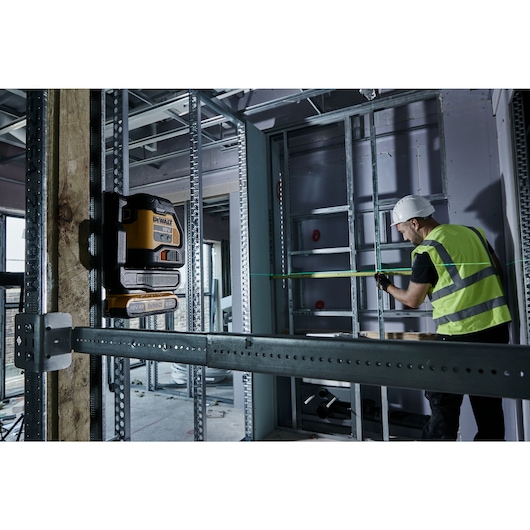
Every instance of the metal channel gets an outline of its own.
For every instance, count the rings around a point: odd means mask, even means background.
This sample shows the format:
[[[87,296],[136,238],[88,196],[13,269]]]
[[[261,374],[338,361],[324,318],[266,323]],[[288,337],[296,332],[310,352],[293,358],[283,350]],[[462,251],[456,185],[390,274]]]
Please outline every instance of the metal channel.
[[[46,266],[47,226],[46,208],[47,192],[47,132],[48,92],[44,90],[31,90],[27,92],[26,127],[26,203],[25,232],[26,245],[25,254],[26,262],[24,284],[24,312],[30,314],[46,314]],[[46,437],[45,404],[46,374],[26,371],[24,375],[25,389],[24,438],[28,441],[44,441]]]
[[[519,91],[514,94],[512,102],[513,138],[514,138],[515,166],[519,190],[519,209],[521,236],[521,248],[522,254],[526,312],[525,319],[525,333],[527,342],[530,335],[530,185],[528,167],[528,154],[526,132],[527,124],[525,123],[524,108],[522,93]]]
[[[526,313],[520,316],[525,322],[523,329],[526,344],[530,335],[530,186],[528,166],[529,156],[527,138],[527,130],[528,124],[525,119],[523,95],[521,91],[515,91],[511,105],[515,171],[519,193],[519,219],[524,291]],[[522,405],[524,439],[528,440],[530,436],[530,403],[526,400]]]
[[[200,98],[197,91],[190,90],[189,95],[190,175],[190,206],[188,210],[187,222],[188,262],[187,266],[188,276],[187,286],[188,294],[188,330],[196,332],[204,331],[203,270],[203,255],[202,251],[203,237],[202,165],[201,140],[201,111]],[[194,441],[204,441],[206,437],[206,391],[204,367],[193,363],[191,371],[194,405]]]
[[[355,195],[353,161],[353,139],[352,118],[344,120],[345,134],[346,183],[347,187],[348,215],[348,234],[350,245],[350,270],[357,270],[357,243],[355,235]],[[352,428],[355,424],[355,432],[352,432],[353,437],[358,440],[362,440],[362,410],[361,391],[359,383],[351,386],[350,394],[351,403],[354,404],[351,411],[351,416]],[[350,279],[350,294],[352,313],[352,331],[354,337],[359,335],[358,305],[357,279],[353,275]]]
[[[250,239],[248,213],[248,193],[246,139],[246,128],[244,124],[240,122],[237,125],[238,147],[238,165],[239,199],[240,230],[241,242],[240,246],[241,254],[240,268],[241,272],[241,299],[242,321],[242,333],[251,333],[251,310],[250,287],[250,253],[249,255]],[[245,441],[252,441],[254,437],[253,392],[253,377],[252,373],[245,372],[242,376],[244,397],[243,402],[245,429]]]
[[[291,185],[290,160],[288,134],[284,133],[282,138],[283,142],[284,172],[284,182],[282,188],[284,200],[283,207],[284,205],[285,231],[283,238],[287,251],[287,276],[293,273],[291,256],[290,252],[292,248],[292,229],[291,200],[292,190]],[[287,281],[288,301],[289,333],[294,335],[295,329],[293,310],[294,308],[294,281],[289,277]]]
[[[373,111],[382,110],[397,107],[424,100],[439,97],[440,90],[427,90],[423,91],[413,90],[412,91],[392,96],[382,96],[381,98],[347,108],[329,112],[320,115],[309,117],[304,120],[304,127],[313,126],[326,125],[343,121],[345,118],[357,115],[368,114]],[[267,132],[272,135],[288,131],[298,130],[300,126],[296,124],[291,126],[274,128]]]
[[[90,299],[89,322],[91,327],[100,327],[103,318],[101,262],[102,252],[102,246],[101,235],[103,231],[101,224],[102,216],[102,193],[104,189],[105,161],[105,92],[101,90],[90,90],[90,163],[89,168],[90,190],[89,215],[90,219],[89,261],[90,259],[89,282]],[[91,355],[90,362],[90,441],[105,440],[105,401],[103,393],[104,383],[104,364],[102,359]]]
[[[129,152],[128,143],[129,139],[128,118],[128,91],[115,89],[112,93],[112,128],[113,161],[112,174],[113,182],[112,191],[126,196],[129,192]],[[112,389],[114,393],[114,422],[115,432],[114,440],[121,441],[130,441],[131,426],[130,417],[130,360],[126,358],[115,357],[112,364],[112,372],[113,378]],[[125,328],[125,321],[121,319],[110,319],[110,326],[117,328]]]
[[[305,99],[310,100],[310,98],[335,91],[332,89],[309,89],[298,93],[299,92],[273,100],[247,107],[244,111],[244,115],[247,116],[271,110],[293,103],[298,103]]]
[[[276,191],[278,200],[279,224],[280,264],[280,269],[282,276],[281,293],[287,292],[289,301],[291,300],[292,286],[292,281],[287,279],[287,272],[290,268],[291,259],[287,244],[286,233],[288,231],[285,226],[290,226],[291,223],[287,207],[286,192],[288,188],[288,176],[289,172],[288,167],[288,152],[287,133],[282,134],[282,142],[284,149],[284,166],[279,167],[280,171]],[[290,384],[291,426],[294,430],[297,425],[297,410],[296,387],[295,380],[291,379]],[[288,307],[288,328],[291,334],[294,327],[292,311],[290,309],[291,305],[289,302]]]
[[[373,385],[520,399],[530,399],[530,346],[472,343],[344,338],[265,336],[241,334],[189,333],[140,330],[97,329],[81,327],[72,329],[72,347],[74,351],[96,355],[116,355],[131,358],[142,358],[157,361],[189,363],[216,368],[287,376],[325,379]]]
[[[376,135],[375,118],[375,111],[372,110],[369,114],[370,132],[371,159],[372,165],[372,176],[374,207],[373,216],[374,214],[374,229],[375,233],[374,246],[376,270],[381,270],[381,249],[380,245],[381,239],[380,214],[379,205],[379,191],[377,161]],[[388,392],[386,386],[381,386],[380,392],[381,394],[381,416],[383,436],[384,441],[389,441],[389,421]],[[384,339],[385,335],[384,306],[383,291],[378,290],[378,312],[379,334],[380,338]]]
[[[148,391],[154,391],[158,390],[159,383],[158,380],[158,361],[146,360],[146,376],[147,384],[146,384]],[[146,323],[145,328],[151,330],[158,330],[158,315],[150,315],[144,318]]]
[[[137,358],[149,361],[171,362],[187,364],[196,364],[202,366],[206,366],[207,334],[164,331],[109,328],[98,329],[94,328],[77,327],[72,330],[72,347],[74,351],[96,355],[113,355],[125,358]]]
[[[290,276],[292,273],[292,231],[293,217],[291,214],[291,196],[292,192],[291,183],[290,164],[289,141],[288,132],[282,134],[284,169],[282,187],[282,197],[283,201],[281,205],[284,219],[284,230],[282,234],[282,250],[286,256],[286,264],[287,268],[281,272],[287,275],[287,280],[284,279],[283,282],[287,281],[288,313],[288,319],[289,335],[295,335],[294,308],[294,281]],[[297,391],[295,378],[291,378],[290,384],[291,414],[291,427],[296,430],[299,426],[300,411],[301,407],[297,398]]]
[[[441,93],[437,98],[438,120],[438,129],[440,148],[441,175],[442,191],[443,196],[446,202],[447,198],[447,190],[448,186],[447,179],[447,160],[446,151],[445,132],[445,128],[443,114],[443,101]]]

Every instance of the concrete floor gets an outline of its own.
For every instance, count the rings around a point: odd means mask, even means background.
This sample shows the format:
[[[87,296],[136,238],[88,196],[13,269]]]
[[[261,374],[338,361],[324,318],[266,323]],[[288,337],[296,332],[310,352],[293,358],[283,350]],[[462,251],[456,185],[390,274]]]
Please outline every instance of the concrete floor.
[[[187,396],[186,384],[175,384],[172,378],[171,363],[158,362],[158,373],[157,390],[147,390],[148,374],[147,365],[135,366],[135,362],[131,361],[130,411],[131,415],[131,442],[141,442],[194,441],[194,401]],[[216,384],[206,384],[207,405],[204,424],[205,442],[236,442],[244,440],[245,430],[243,409],[233,407],[233,391],[231,373],[225,380]],[[18,423],[7,436],[5,431],[10,429],[20,416],[24,409],[23,396],[18,396],[0,403],[0,420],[3,426],[2,435],[6,437],[6,441],[16,441],[22,422]],[[263,441],[275,441],[326,440],[326,437],[279,430],[275,430]],[[107,391],[105,406],[105,439],[110,440],[114,437],[114,394]],[[24,439],[23,432],[20,441]]]
[[[186,385],[176,385],[171,378],[171,364],[159,362],[158,367],[158,390],[147,391],[147,366],[142,366],[131,369],[131,441],[194,441],[194,419],[193,400],[187,397]],[[232,378],[230,374],[227,379],[215,385],[206,384],[206,393],[207,401],[205,425],[205,441],[240,441],[245,437],[243,409],[234,408],[228,401],[233,401]],[[114,432],[113,395],[107,396],[107,438],[111,438]]]
[[[131,441],[194,441],[194,401],[187,397],[186,385],[177,385],[171,380],[171,363],[158,363],[158,389],[153,391],[147,391],[147,366],[141,366],[131,369],[130,409],[131,413]],[[230,441],[241,441],[245,437],[243,409],[233,408],[233,391],[231,374],[227,379],[215,385],[206,385],[207,406],[204,424],[205,440],[225,442]],[[0,403],[0,419],[2,423],[2,436],[6,436],[6,441],[16,441],[22,421],[18,423],[9,435],[5,434],[19,417],[24,408],[23,397],[19,396]],[[105,439],[111,439],[114,435],[114,394],[108,392],[106,396],[105,412],[106,424]],[[23,441],[23,433],[19,440]]]
[[[24,409],[23,397],[16,397],[0,402],[0,420],[2,441],[17,441],[17,437],[19,437],[19,432],[22,425],[22,420],[19,420]],[[23,439],[23,432],[20,436],[21,442]]]

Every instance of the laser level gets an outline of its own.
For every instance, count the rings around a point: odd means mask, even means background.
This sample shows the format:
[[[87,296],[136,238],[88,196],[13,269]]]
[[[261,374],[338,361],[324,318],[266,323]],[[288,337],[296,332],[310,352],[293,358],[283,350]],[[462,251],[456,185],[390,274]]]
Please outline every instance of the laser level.
[[[104,277],[103,281],[107,294],[105,302],[105,314],[110,317],[129,318],[164,313],[176,310],[179,302],[174,292],[180,283],[180,269],[184,264],[183,231],[174,207],[170,200],[143,193],[127,196],[114,193],[104,193],[104,215],[103,230],[104,248],[103,267]]]

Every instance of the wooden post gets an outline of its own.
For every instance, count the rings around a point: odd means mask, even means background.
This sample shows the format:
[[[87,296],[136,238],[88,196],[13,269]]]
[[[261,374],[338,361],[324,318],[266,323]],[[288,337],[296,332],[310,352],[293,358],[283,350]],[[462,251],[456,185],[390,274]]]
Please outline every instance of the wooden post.
[[[73,326],[89,326],[89,268],[88,264],[89,210],[89,146],[90,94],[89,90],[68,89],[55,91],[50,99],[51,113],[55,115],[54,123],[56,128],[52,137],[54,162],[49,171],[57,171],[57,179],[51,179],[49,190],[48,212],[50,267],[49,265],[50,286],[49,305],[51,310],[72,314]],[[47,416],[47,440],[72,441],[90,441],[90,361],[88,355],[74,353],[72,363],[69,368],[52,373],[48,383]]]

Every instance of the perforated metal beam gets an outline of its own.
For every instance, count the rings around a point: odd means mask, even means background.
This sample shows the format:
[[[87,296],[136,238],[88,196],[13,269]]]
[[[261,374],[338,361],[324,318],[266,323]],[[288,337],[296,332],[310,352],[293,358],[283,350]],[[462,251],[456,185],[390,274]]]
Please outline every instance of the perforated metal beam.
[[[47,173],[48,94],[46,90],[28,91],[27,100],[26,190],[26,228],[25,232],[26,244],[26,260],[24,286],[24,311],[29,314],[38,314],[46,311],[46,235],[47,227],[45,210],[47,197],[46,177]],[[24,438],[28,441],[44,441],[46,437],[45,408],[46,373],[25,372],[25,399]]]
[[[189,94],[189,112],[190,158],[190,200],[186,227],[188,255],[188,280],[187,285],[188,295],[188,330],[196,332],[204,331],[203,266],[203,205],[202,182],[202,154],[201,111],[200,98],[197,91],[191,90]],[[191,369],[191,378],[193,386],[194,414],[194,441],[204,441],[206,437],[206,395],[204,366],[193,365]]]
[[[295,377],[317,378],[373,385],[523,399],[530,399],[530,346],[481,344],[450,342],[363,339],[343,338],[262,336],[243,334],[215,334],[84,328],[72,329],[72,347],[74,351],[96,355],[108,354],[122,357],[200,365],[217,368]]]
[[[112,122],[113,126],[112,141],[113,148],[112,179],[112,191],[124,195],[129,195],[129,146],[128,91],[115,89],[112,93]],[[122,441],[129,440],[131,431],[130,418],[130,363],[129,359],[117,357],[112,361],[112,370],[113,380],[111,388],[114,393],[114,420],[115,440]],[[127,324],[121,319],[109,319],[111,325],[118,328],[122,328]]]

